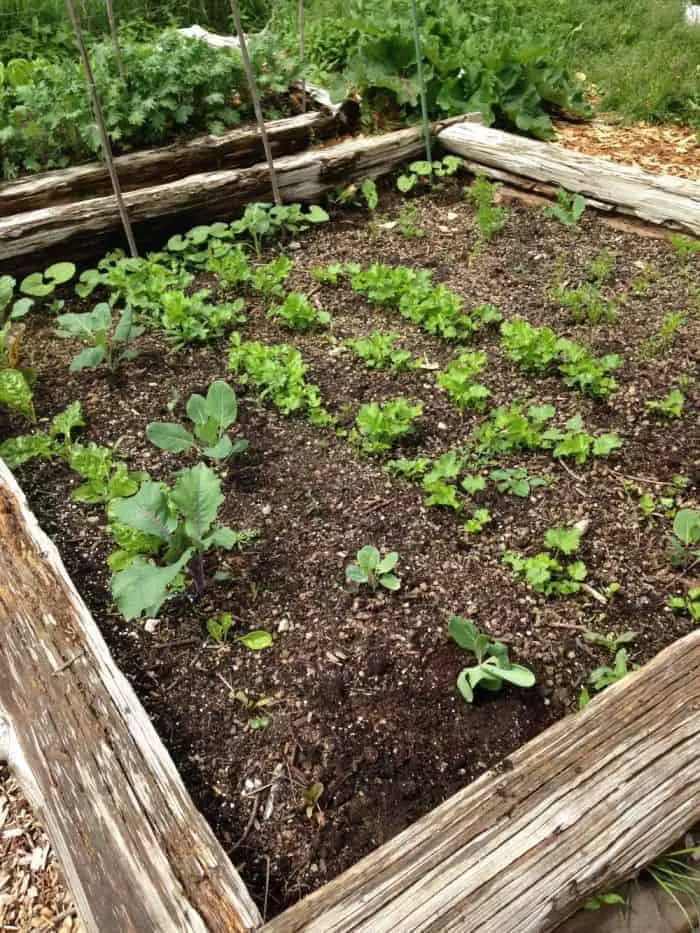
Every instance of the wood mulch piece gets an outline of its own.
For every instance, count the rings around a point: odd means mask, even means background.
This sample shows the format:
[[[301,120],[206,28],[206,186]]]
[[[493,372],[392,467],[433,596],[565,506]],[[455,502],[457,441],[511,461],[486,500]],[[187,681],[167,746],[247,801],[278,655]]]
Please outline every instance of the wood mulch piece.
[[[0,931],[59,931],[63,933],[79,933],[83,929],[76,917],[72,902],[46,835],[37,822],[28,803],[21,793],[14,778],[4,767],[0,767]]]
[[[589,122],[575,123],[564,121],[555,121],[556,142],[568,148],[631,165],[650,173],[680,176],[696,180],[700,179],[700,137],[697,132],[683,126],[643,123],[623,124],[603,118]]]

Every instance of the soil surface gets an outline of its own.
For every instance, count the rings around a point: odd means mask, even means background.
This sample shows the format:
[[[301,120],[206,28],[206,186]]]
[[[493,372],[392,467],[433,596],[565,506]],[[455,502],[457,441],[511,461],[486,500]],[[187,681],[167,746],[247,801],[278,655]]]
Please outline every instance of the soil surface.
[[[689,618],[667,610],[667,598],[697,584],[697,569],[675,570],[667,559],[671,520],[661,506],[647,519],[638,507],[640,493],[662,494],[677,475],[687,478],[672,491],[676,507],[698,505],[698,337],[700,330],[699,258],[681,259],[669,243],[612,229],[590,212],[571,230],[534,208],[512,205],[505,229],[477,256],[474,213],[460,198],[460,185],[452,181],[434,196],[413,199],[423,237],[406,239],[394,223],[405,201],[385,191],[377,218],[351,210],[286,247],[295,264],[286,287],[304,291],[333,316],[330,331],[301,336],[267,319],[263,302],[249,298],[243,337],[297,345],[328,408],[349,428],[360,403],[403,395],[424,403],[417,431],[392,456],[434,456],[465,443],[486,414],[459,411],[435,382],[435,368],[447,365],[457,348],[368,303],[347,286],[317,286],[309,272],[331,261],[384,262],[424,268],[463,297],[467,308],[490,301],[509,319],[518,316],[589,345],[596,353],[617,352],[624,357],[619,390],[606,402],[583,397],[554,376],[528,378],[502,353],[497,329],[480,330],[469,345],[490,355],[481,380],[489,387],[493,407],[519,400],[556,405],[558,425],[578,411],[591,432],[617,431],[625,444],[618,453],[580,467],[541,453],[502,457],[500,466],[520,466],[554,481],[523,499],[497,493],[491,484],[474,502],[489,509],[493,520],[479,536],[463,533],[464,516],[424,505],[419,488],[385,473],[381,459],[358,456],[347,438],[278,413],[241,387],[238,433],[250,441],[249,453],[229,462],[221,520],[235,528],[258,528],[261,539],[248,551],[226,554],[208,569],[229,569],[232,579],[211,586],[199,602],[187,593],[166,604],[158,621],[124,622],[110,602],[104,510],[69,501],[77,478],[59,463],[29,463],[17,475],[44,529],[52,536],[123,672],[128,676],[180,770],[185,783],[268,917],[323,884],[573,709],[591,668],[613,662],[610,652],[582,641],[583,631],[638,633],[628,650],[638,665],[693,627]],[[216,378],[229,379],[226,339],[208,347],[175,351],[154,335],[141,338],[141,355],[110,382],[103,373],[67,373],[76,345],[54,339],[49,314],[30,317],[25,341],[35,354],[37,411],[43,420],[80,398],[88,421],[83,437],[104,444],[120,441],[119,456],[161,480],[195,459],[158,452],[144,437],[149,421],[184,417],[184,401]],[[550,600],[526,587],[499,558],[505,548],[536,554],[546,529],[588,519],[581,555],[595,593]],[[455,689],[456,676],[470,658],[447,637],[447,621],[454,612],[472,618],[536,673],[536,688],[481,695],[469,706]],[[603,290],[621,304],[617,323],[578,324],[549,295],[557,274],[576,286],[603,249],[616,259],[612,278]],[[357,591],[344,583],[344,571],[359,548],[368,543],[400,553],[401,589],[395,594]],[[376,329],[396,333],[424,367],[398,375],[369,370],[341,342]],[[683,419],[670,421],[647,411],[644,401],[665,396],[682,381],[686,398]],[[227,645],[218,648],[206,640],[206,619],[230,611],[236,622]],[[275,636],[272,649],[249,652],[232,637],[262,627]],[[681,312],[684,324],[665,343],[657,337],[666,314]],[[231,296],[209,275],[194,285],[214,288],[221,299]],[[17,433],[27,425],[5,419],[0,433]],[[270,719],[267,728],[253,728],[262,715]]]

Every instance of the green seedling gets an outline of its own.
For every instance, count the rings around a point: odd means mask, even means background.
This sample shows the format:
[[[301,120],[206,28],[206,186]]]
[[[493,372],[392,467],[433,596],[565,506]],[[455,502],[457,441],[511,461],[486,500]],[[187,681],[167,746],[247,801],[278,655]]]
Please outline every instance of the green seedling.
[[[405,203],[400,209],[397,219],[398,227],[401,234],[407,239],[422,239],[426,236],[424,230],[418,226],[418,209],[414,203]]]
[[[616,260],[615,256],[606,250],[601,250],[588,265],[586,269],[586,276],[589,281],[598,286],[608,284],[613,279],[616,267]]]
[[[212,640],[219,646],[225,644],[234,621],[231,613],[223,613],[218,616],[209,618],[206,623],[207,631]],[[257,651],[271,647],[273,643],[272,635],[264,630],[254,630],[240,636],[236,636],[235,640],[250,650]]]
[[[402,193],[407,193],[415,188],[419,183],[429,184],[435,179],[454,175],[464,163],[462,159],[451,154],[438,161],[415,161],[408,166],[408,172],[401,174],[397,180],[397,189]]]
[[[629,655],[626,648],[622,647],[616,651],[615,656],[614,667],[605,666],[601,666],[593,670],[590,675],[588,681],[594,690],[600,691],[611,685],[620,681],[637,666],[633,664],[628,666]]]
[[[675,235],[671,237],[671,244],[678,258],[685,262],[695,256],[700,254],[700,240],[692,239],[689,237],[681,235]]]
[[[681,418],[685,400],[684,394],[678,389],[672,389],[665,398],[659,399],[652,399],[645,402],[645,406],[649,411],[657,413],[661,416],[671,419]]]
[[[688,591],[686,596],[673,596],[669,597],[667,605],[674,613],[687,615],[695,622],[700,622],[700,587],[691,587]]]
[[[515,468],[513,469],[495,469],[489,473],[489,478],[494,482],[499,493],[512,495],[523,498],[527,497],[533,489],[549,485],[553,482],[553,478],[548,476],[542,477],[529,475],[525,468]]]
[[[614,655],[622,646],[633,643],[636,638],[638,633],[634,631],[626,631],[619,634],[612,632],[608,632],[604,634],[592,631],[588,631],[584,633],[583,638],[587,643],[602,647]]]
[[[271,262],[261,265],[254,269],[251,275],[250,283],[253,289],[267,298],[282,298],[284,294],[284,284],[290,273],[293,265],[290,259],[285,256],[281,256]]]
[[[670,349],[676,337],[686,324],[686,317],[681,312],[670,312],[664,316],[659,330],[649,335],[641,344],[639,350],[639,357],[645,360],[662,355]]]
[[[509,662],[507,646],[497,641],[492,641],[477,628],[473,621],[453,615],[448,624],[449,635],[459,647],[474,654],[477,664],[462,669],[457,679],[457,687],[468,704],[473,702],[475,688],[479,686],[490,691],[499,691],[506,682],[526,689],[535,685],[535,677],[532,671],[522,665]]]
[[[374,331],[367,337],[346,340],[345,344],[360,357],[368,368],[398,372],[414,369],[418,364],[409,351],[401,350],[395,347],[396,341],[400,338],[397,334]]]
[[[12,276],[6,275],[0,275],[0,324],[4,324],[6,320],[17,320],[25,317],[32,307],[34,303],[32,299],[24,297],[15,299],[14,294],[16,285],[16,281]]]
[[[671,538],[670,559],[672,564],[677,567],[685,567],[700,559],[700,510],[689,508],[682,508],[676,513],[673,523],[673,532]]]
[[[423,408],[421,403],[412,403],[404,397],[396,397],[382,405],[376,402],[368,403],[361,405],[355,420],[356,430],[353,436],[364,452],[375,455],[385,453],[396,444],[414,431],[414,422],[421,416]]]
[[[306,295],[292,292],[286,298],[282,305],[273,306],[268,312],[269,317],[280,320],[286,328],[301,332],[306,332],[315,329],[326,327],[330,324],[331,316],[328,312],[318,309],[310,302]]]
[[[240,298],[233,302],[212,304],[207,301],[211,293],[209,289],[203,289],[188,295],[181,291],[165,291],[160,297],[160,308],[154,313],[149,314],[149,319],[154,326],[163,330],[166,336],[177,348],[185,345],[209,342],[223,335],[231,326],[244,320],[241,313],[244,307],[244,300]]]
[[[389,460],[384,467],[385,471],[391,475],[396,476],[401,476],[411,481],[416,481],[430,468],[431,462],[428,458],[424,458],[406,459],[399,459]]]
[[[490,242],[496,234],[502,230],[508,218],[508,211],[503,207],[496,204],[497,193],[501,185],[489,182],[485,174],[479,173],[471,186],[464,189],[463,194],[465,201],[475,207],[477,212],[478,240],[475,250],[478,254],[484,245]]]
[[[20,285],[20,290],[23,294],[35,297],[46,297],[54,293],[57,287],[70,281],[76,273],[76,266],[70,262],[59,262],[49,266],[43,273],[32,273],[24,278]]]
[[[186,408],[187,415],[193,426],[191,431],[176,422],[152,422],[147,426],[146,435],[151,442],[160,449],[176,453],[185,453],[196,447],[207,458],[217,461],[223,461],[248,449],[248,441],[240,438],[233,443],[227,431],[236,422],[238,414],[238,406],[235,393],[224,381],[218,380],[210,385],[206,397],[194,393],[188,401]]]
[[[335,262],[323,267],[317,267],[312,270],[312,275],[313,279],[321,284],[335,286],[339,285],[345,273],[346,267],[341,263]]]
[[[266,240],[282,234],[295,235],[307,229],[309,225],[329,221],[329,215],[324,209],[316,205],[310,206],[306,212],[299,204],[277,205],[261,202],[248,204],[242,217],[231,224],[231,229],[236,236],[243,234],[251,237],[257,258],[261,257],[263,246]]]
[[[602,909],[607,906],[623,906],[627,903],[624,897],[614,892],[609,892],[596,895],[585,901],[584,906],[585,910],[597,911]]]
[[[390,552],[382,556],[377,548],[371,545],[367,545],[357,552],[356,561],[346,567],[346,580],[359,586],[367,585],[374,593],[379,586],[391,591],[400,589],[400,578],[393,572],[399,560],[399,552]]]
[[[471,517],[464,524],[464,531],[468,534],[478,534],[493,520],[488,509],[482,508],[478,508],[472,513]]]
[[[557,203],[545,208],[544,212],[546,216],[554,218],[567,227],[574,227],[578,224],[584,213],[586,206],[584,197],[579,194],[571,194],[564,189],[559,188],[556,193]]]
[[[233,244],[217,242],[209,247],[209,251],[205,255],[205,269],[217,276],[219,280],[228,286],[239,288],[247,286],[251,281],[253,274],[247,258],[242,248]]]
[[[619,312],[617,304],[604,298],[598,285],[588,282],[576,288],[566,288],[560,285],[553,290],[552,297],[559,304],[571,310],[572,319],[577,323],[587,322],[592,324],[605,323],[613,323],[617,320]]]
[[[111,372],[115,372],[121,363],[135,359],[138,352],[129,345],[142,334],[145,328],[134,324],[132,310],[128,306],[120,312],[118,318],[114,321],[112,309],[108,303],[102,302],[95,306],[92,311],[81,313],[69,313],[59,316],[56,336],[66,339],[75,339],[89,345],[74,357],[69,366],[71,372],[93,369],[105,364]]]
[[[468,408],[483,410],[486,406],[486,400],[490,394],[488,388],[474,379],[484,368],[487,362],[488,358],[486,353],[477,351],[465,351],[450,363],[444,372],[437,374],[437,383],[446,390],[449,396],[456,406],[464,411]]]
[[[511,567],[517,575],[521,576],[532,589],[547,596],[564,596],[574,594],[580,591],[582,582],[587,577],[587,569],[583,560],[567,560],[579,550],[582,531],[575,526],[550,529],[546,532],[544,541],[547,549],[531,557],[524,557],[516,552],[508,550],[502,555],[502,561]]]

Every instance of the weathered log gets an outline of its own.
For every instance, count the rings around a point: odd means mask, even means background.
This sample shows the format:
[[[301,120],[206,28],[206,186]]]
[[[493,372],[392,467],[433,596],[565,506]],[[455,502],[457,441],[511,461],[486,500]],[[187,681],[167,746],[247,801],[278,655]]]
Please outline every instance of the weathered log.
[[[700,183],[672,176],[655,175],[599,157],[577,152],[555,144],[542,142],[472,124],[461,123],[447,128],[438,134],[438,139],[443,147],[489,170],[495,170],[561,187],[612,206],[617,210],[656,224],[664,224],[700,236]]]
[[[40,529],[9,469],[0,459],[0,716],[5,719],[0,745],[26,796],[36,809],[55,848],[87,933],[174,931],[228,933],[256,928],[261,919],[245,887],[185,790],[176,769],[127,680],[116,667],[92,617],[69,578],[55,546]]]
[[[555,724],[510,757],[336,879],[264,926],[263,933],[463,933],[547,933],[574,913],[591,894],[612,889],[659,855],[700,818],[700,631],[696,631],[661,652],[653,661],[606,690],[582,711]]]
[[[348,140],[335,145],[281,158],[275,162],[282,199],[288,202],[313,201],[339,184],[384,174],[423,152],[421,129],[411,128],[381,135]],[[248,168],[194,174],[173,182],[143,188],[125,193],[124,198],[133,222],[147,221],[170,216],[184,211],[195,212],[199,222],[230,219],[240,207],[252,201],[271,201],[268,168],[263,162]],[[71,241],[83,234],[91,235],[93,252],[100,249],[99,235],[118,229],[119,219],[113,197],[101,197],[20,214],[0,220],[0,263],[62,245],[68,248]],[[461,117],[433,125],[435,130],[465,118]]]
[[[209,135],[197,137],[187,142],[121,156],[114,160],[123,192],[155,184],[161,184],[203,171],[229,169],[251,165],[263,158],[262,143],[256,126],[248,126],[217,136]],[[44,173],[0,186],[0,218],[13,214],[105,195],[111,191],[109,176],[104,163],[96,162],[72,168]],[[314,142],[355,128],[344,119],[345,109],[338,113],[312,112],[267,123],[268,138],[274,156],[288,155],[306,148]]]

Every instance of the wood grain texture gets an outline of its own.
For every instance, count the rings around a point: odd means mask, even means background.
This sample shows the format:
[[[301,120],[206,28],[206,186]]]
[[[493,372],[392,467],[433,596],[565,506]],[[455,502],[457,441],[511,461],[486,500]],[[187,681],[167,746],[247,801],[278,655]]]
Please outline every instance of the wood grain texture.
[[[700,236],[700,183],[682,178],[652,174],[599,157],[577,152],[558,145],[534,140],[477,125],[460,123],[442,130],[438,135],[438,140],[444,148],[480,165],[576,192],[652,223],[663,224]]]
[[[5,719],[0,745],[30,802],[37,810],[55,849],[87,933],[205,933],[236,933],[257,928],[261,919],[244,885],[185,790],[176,769],[128,682],[116,667],[92,617],[69,578],[54,545],[40,529],[9,469],[0,459],[0,715]]]
[[[314,202],[337,185],[385,174],[423,152],[421,129],[416,127],[376,136],[353,139],[334,145],[280,158],[275,162],[282,199],[288,202]],[[251,201],[271,201],[269,175],[266,163],[259,163],[248,168],[194,174],[169,183],[145,187],[123,194],[133,223],[156,220],[186,211],[196,210],[199,223],[231,219],[239,209]],[[87,234],[92,235],[92,249],[99,249],[99,236],[119,229],[119,214],[112,196],[91,199],[19,214],[0,220],[0,263],[37,253],[36,268],[41,268],[41,252],[60,246],[68,251],[71,241]],[[435,131],[465,116],[434,124]]]
[[[194,173],[249,166],[263,158],[262,142],[255,126],[249,126],[216,136],[210,135],[197,137],[187,142],[123,155],[114,160],[123,192],[175,180]],[[96,162],[62,170],[48,172],[0,185],[0,218],[23,212],[111,194],[111,187],[108,173],[104,163]],[[325,112],[310,112],[299,116],[268,122],[267,131],[273,155],[279,156],[291,154],[348,128],[341,119]]]
[[[609,889],[638,872],[700,818],[700,629],[672,645],[645,666],[595,698],[586,709],[555,724],[510,757],[329,884],[264,926],[263,933],[508,933],[546,933],[555,929],[595,892]]]

